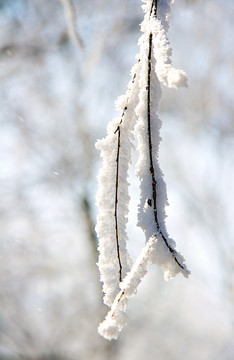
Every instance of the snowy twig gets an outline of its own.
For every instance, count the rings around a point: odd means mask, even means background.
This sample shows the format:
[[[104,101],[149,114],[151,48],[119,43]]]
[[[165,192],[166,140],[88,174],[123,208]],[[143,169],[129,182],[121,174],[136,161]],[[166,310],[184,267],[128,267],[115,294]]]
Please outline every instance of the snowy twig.
[[[121,116],[110,123],[108,127],[108,134],[106,138],[98,141],[96,146],[101,152],[104,162],[103,168],[100,171],[98,176],[99,182],[99,187],[97,195],[97,204],[99,208],[99,212],[96,229],[99,239],[99,268],[101,275],[101,280],[103,281],[104,301],[107,305],[111,305],[119,289],[119,284],[126,275],[129,270],[131,265],[131,261],[126,249],[127,236],[126,231],[129,198],[128,191],[128,169],[131,162],[131,150],[133,147],[132,140],[133,136],[132,133],[136,119],[135,109],[138,98],[138,81],[136,81],[139,71],[139,62],[133,67],[132,74],[132,79],[129,84],[126,96],[120,97],[116,103],[117,109],[121,111]]]
[[[122,279],[122,267],[120,255],[119,242],[119,237],[118,226],[119,228],[118,221],[118,207],[119,179],[119,175],[120,157],[121,137],[121,126],[124,120],[126,113],[128,109],[129,98],[128,94],[124,108],[122,112],[121,118],[119,123],[118,126],[114,132],[115,135],[116,133],[118,138],[117,142],[117,146],[116,165],[116,172],[115,193],[115,208],[114,212],[115,222],[116,244],[117,250],[117,254],[119,265],[119,280],[121,283]],[[133,86],[135,82],[137,74],[135,72],[132,79],[131,84]],[[131,88],[129,88],[129,92],[131,92]]]
[[[119,180],[119,169],[120,145],[120,140],[121,134],[120,127],[119,125],[116,132],[118,137],[117,144],[117,148],[116,167],[116,174],[115,193],[115,212],[114,210],[115,224],[116,242],[117,250],[117,254],[119,265],[119,280],[121,283],[122,279],[122,267],[120,255],[119,242],[118,223],[118,200]]]
[[[174,277],[178,272],[182,272],[186,277],[188,273],[182,257],[175,249],[175,243],[168,236],[165,225],[165,205],[167,204],[166,187],[163,179],[163,175],[158,163],[158,150],[160,139],[159,133],[161,122],[156,114],[161,94],[161,86],[156,73],[152,71],[157,69],[157,61],[167,65],[164,57],[168,54],[163,50],[165,45],[164,36],[165,31],[162,26],[163,19],[157,19],[157,1],[150,2],[145,0],[144,10],[146,14],[143,22],[141,26],[143,34],[139,40],[141,67],[139,82],[139,102],[136,111],[138,118],[136,129],[138,137],[138,146],[139,156],[137,164],[137,174],[141,181],[141,202],[138,217],[138,223],[144,231],[146,236],[146,240],[157,233],[159,238],[165,245],[164,266],[160,257],[156,255],[155,260],[164,270],[166,278]],[[156,42],[158,45],[158,58],[154,57],[155,53],[154,48]],[[175,263],[178,269],[170,264],[170,256]],[[176,84],[177,86],[182,85],[179,78]],[[165,1],[164,7],[169,4]],[[163,2],[159,3],[163,6]],[[167,17],[165,16],[164,23]]]
[[[128,303],[129,298],[135,295],[137,289],[147,271],[146,269],[151,256],[153,250],[153,246],[157,240],[156,237],[152,237],[146,244],[139,255],[132,268],[121,284],[121,289],[117,295],[112,305],[111,309],[107,315],[105,319],[99,326],[98,330],[100,334],[108,340],[117,339],[121,331],[126,324],[126,316],[125,314]]]
[[[138,61],[132,70],[132,79],[129,84],[127,94],[117,101],[117,109],[121,112],[121,116],[110,123],[107,138],[97,141],[97,147],[101,152],[104,163],[98,177],[99,181],[99,187],[97,197],[99,212],[96,229],[99,239],[99,267],[104,294],[104,301],[111,309],[106,318],[99,328],[99,333],[108,339],[117,338],[126,322],[124,313],[127,305],[127,299],[135,294],[136,290],[147,270],[147,263],[152,262],[157,263],[162,269],[166,280],[173,278],[176,274],[182,273],[186,278],[189,274],[183,258],[175,249],[175,242],[168,236],[165,224],[165,207],[167,203],[166,187],[158,161],[158,153],[161,122],[157,115],[158,107],[161,95],[161,84],[171,87],[187,86],[187,78],[183,71],[172,68],[170,59],[171,49],[166,35],[171,0],[143,0],[145,16],[141,26],[142,35],[139,40],[140,52],[137,56]],[[141,195],[138,216],[138,224],[144,231],[146,238],[146,244],[132,268],[131,261],[126,248],[127,235],[126,228],[129,200],[127,179],[131,156],[133,129],[135,129],[138,140],[138,150],[139,154],[136,169],[136,173],[140,180]]]
[[[152,193],[153,203],[154,217],[156,226],[156,230],[161,236],[166,245],[179,267],[185,270],[184,266],[180,263],[176,257],[176,251],[169,245],[167,240],[159,226],[157,211],[157,189],[156,191],[157,184],[153,160],[152,145],[151,122],[151,74],[152,68],[151,64],[152,56],[152,39],[153,35],[150,32],[149,38],[149,42],[148,63],[147,86],[147,114],[148,136],[149,153],[150,161],[150,171],[152,179]],[[157,9],[155,4],[153,8],[154,10],[154,16],[156,16]],[[151,206],[149,202],[147,203]]]

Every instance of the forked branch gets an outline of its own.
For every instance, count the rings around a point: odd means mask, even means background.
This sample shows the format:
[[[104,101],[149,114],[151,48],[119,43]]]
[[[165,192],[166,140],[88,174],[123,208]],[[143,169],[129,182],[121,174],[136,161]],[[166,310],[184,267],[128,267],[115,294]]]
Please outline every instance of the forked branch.
[[[137,57],[138,61],[132,71],[132,79],[129,84],[127,94],[119,99],[116,104],[121,116],[110,123],[106,138],[98,141],[96,146],[101,152],[104,162],[99,174],[99,186],[97,196],[97,202],[99,209],[98,221],[96,228],[99,239],[99,267],[103,284],[104,302],[111,308],[104,322],[99,325],[99,333],[107,339],[116,339],[126,322],[125,315],[128,299],[135,294],[138,286],[146,273],[148,263],[156,263],[162,268],[166,281],[181,272],[187,278],[189,274],[182,256],[175,250],[175,246],[167,233],[165,223],[165,207],[167,203],[166,186],[158,162],[158,151],[160,140],[160,130],[161,122],[157,115],[157,110],[161,95],[161,84],[176,88],[180,86],[186,86],[186,75],[183,71],[174,69],[171,65],[170,55],[171,49],[167,38],[168,20],[171,0],[161,0],[160,4],[166,6],[157,19],[159,2],[155,0],[143,0],[144,20],[141,26],[142,35],[139,40],[140,53]],[[138,224],[144,231],[146,238],[146,243],[132,268],[126,245],[127,235],[126,230],[129,199],[128,190],[128,170],[131,160],[132,137],[134,128],[138,139],[138,160],[136,166],[136,173],[140,180],[141,195],[138,216]]]

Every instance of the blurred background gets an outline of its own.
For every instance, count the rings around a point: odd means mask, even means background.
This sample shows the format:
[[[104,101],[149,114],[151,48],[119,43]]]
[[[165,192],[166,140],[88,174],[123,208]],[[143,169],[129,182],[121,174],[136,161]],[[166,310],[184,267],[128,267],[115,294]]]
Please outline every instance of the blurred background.
[[[172,58],[174,65],[186,71],[189,79],[189,88],[176,91],[163,88],[160,115],[163,122],[160,161],[167,185],[169,202],[167,224],[170,236],[176,240],[178,249],[185,257],[192,274],[188,281],[179,275],[173,280],[165,283],[161,270],[154,265],[150,268],[128,310],[128,324],[118,341],[107,342],[98,335],[97,326],[108,310],[102,303],[102,291],[97,268],[96,238],[94,229],[97,210],[95,205],[96,177],[101,164],[99,154],[94,145],[97,138],[105,137],[107,124],[116,114],[114,104],[116,97],[125,93],[131,68],[138,50],[139,24],[143,18],[140,0],[74,0],[72,10],[65,0],[0,0],[0,268],[0,360],[23,359],[87,359],[234,360],[234,197],[233,193],[234,173],[234,6],[233,0],[176,0],[172,8],[169,36],[174,51]],[[129,219],[129,249],[134,259],[144,243],[144,237],[136,226],[138,183],[131,169],[130,176],[132,198]]]

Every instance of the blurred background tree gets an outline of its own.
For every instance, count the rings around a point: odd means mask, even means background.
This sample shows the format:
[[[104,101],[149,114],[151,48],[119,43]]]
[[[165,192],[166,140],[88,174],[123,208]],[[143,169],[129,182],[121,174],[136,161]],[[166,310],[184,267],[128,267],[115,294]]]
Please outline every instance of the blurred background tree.
[[[106,134],[106,125],[115,114],[114,100],[126,90],[130,69],[134,62],[142,17],[139,0],[73,0],[77,32],[82,40],[83,48],[74,46],[70,38],[63,4],[58,0],[0,0],[0,123],[0,229],[0,358],[7,359],[142,359],[232,360],[234,355],[233,303],[234,299],[234,241],[233,209],[234,157],[234,92],[233,87],[234,65],[234,5],[232,0],[176,1],[172,8],[170,38],[174,51],[173,62],[188,73],[190,89],[177,91],[164,89],[160,115],[163,121],[160,157],[168,189],[169,204],[167,226],[192,271],[189,282],[180,277],[168,283],[164,282],[160,269],[153,267],[139,289],[138,296],[129,303],[129,324],[117,342],[108,342],[97,335],[97,326],[105,314],[96,263],[97,255],[94,227],[96,214],[95,197],[97,172],[100,166],[99,155],[94,146],[95,141]],[[142,233],[134,227],[137,203],[137,182],[132,171],[130,175],[132,198],[129,228],[130,250],[135,257],[144,242]]]

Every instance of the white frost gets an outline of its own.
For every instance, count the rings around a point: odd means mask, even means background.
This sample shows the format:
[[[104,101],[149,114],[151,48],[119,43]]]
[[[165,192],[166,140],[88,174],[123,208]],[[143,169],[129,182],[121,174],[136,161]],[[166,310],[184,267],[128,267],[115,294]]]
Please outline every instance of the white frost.
[[[136,113],[138,120],[135,128],[138,140],[138,161],[136,167],[136,173],[141,182],[140,184],[141,194],[138,217],[138,224],[143,230],[146,237],[146,241],[157,233],[158,242],[155,242],[154,260],[162,269],[164,273],[165,279],[171,278],[180,272],[187,277],[188,273],[183,258],[175,249],[175,242],[169,238],[165,224],[165,207],[167,204],[167,198],[166,187],[158,161],[158,151],[160,139],[160,134],[161,122],[157,114],[159,103],[161,96],[161,82],[166,85],[175,87],[184,82],[186,77],[183,72],[172,68],[170,59],[171,49],[164,30],[161,23],[166,23],[169,14],[165,10],[170,8],[165,5],[164,14],[163,20],[150,16],[146,13],[141,28],[143,34],[139,40],[141,65],[139,80],[139,101],[136,109]],[[146,5],[143,10],[149,11],[151,2],[145,1]]]
[[[136,261],[131,270],[125,278],[121,285],[121,289],[117,295],[110,310],[105,319],[99,326],[98,330],[100,334],[108,340],[117,339],[124,326],[126,325],[126,314],[125,314],[128,303],[128,299],[136,294],[136,290],[147,271],[147,265],[149,261],[151,255],[153,251],[153,246],[157,238],[152,237],[146,244],[139,255]]]
[[[181,70],[178,70],[172,67],[170,58],[172,53],[172,50],[164,28],[163,28],[160,20],[155,22],[153,29],[153,44],[154,58],[156,59],[155,70],[159,81],[166,86],[170,88],[187,87],[187,77],[185,72]]]
[[[119,289],[120,275],[123,279],[131,266],[131,261],[126,248],[127,236],[126,229],[129,199],[128,190],[129,184],[127,180],[128,176],[128,169],[131,162],[132,138],[132,131],[135,125],[136,117],[134,110],[137,102],[138,86],[138,80],[137,82],[139,64],[137,63],[133,69],[133,78],[130,82],[126,96],[119,98],[115,106],[121,111],[121,115],[112,121],[108,126],[108,134],[106,138],[97,141],[96,146],[101,152],[101,156],[103,159],[103,166],[99,173],[98,178],[99,185],[96,199],[99,211],[97,219],[96,231],[99,239],[99,260],[98,264],[103,284],[104,302],[110,307]]]
[[[166,187],[158,161],[161,122],[157,114],[161,93],[161,84],[174,88],[187,85],[187,78],[185,73],[172,67],[170,58],[172,51],[167,36],[171,0],[158,0],[157,18],[152,5],[156,3],[151,0],[142,0],[144,4],[142,7],[145,14],[141,27],[142,35],[138,42],[140,51],[137,57],[138,62],[131,71],[132,78],[129,84],[127,94],[119,98],[116,103],[116,108],[121,112],[120,116],[112,121],[108,127],[108,134],[106,138],[97,142],[97,147],[101,152],[103,160],[103,166],[98,176],[99,184],[97,196],[97,202],[99,213],[96,229],[99,240],[99,268],[103,284],[104,302],[111,308],[105,319],[99,326],[99,333],[108,340],[116,339],[126,323],[126,311],[129,297],[134,296],[141,281],[147,271],[147,263],[157,263],[163,271],[166,281],[181,273],[187,278],[189,274],[182,256],[175,249],[176,244],[168,235],[165,224],[165,208],[167,201]],[[131,157],[132,141],[134,127],[136,132],[138,141],[138,161],[136,167],[136,173],[140,180],[140,188],[141,192],[138,216],[138,225],[143,229],[146,239],[146,244],[132,268],[130,259],[126,249],[127,234],[126,229],[129,199],[127,178]]]

